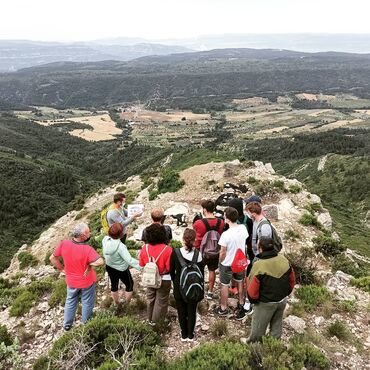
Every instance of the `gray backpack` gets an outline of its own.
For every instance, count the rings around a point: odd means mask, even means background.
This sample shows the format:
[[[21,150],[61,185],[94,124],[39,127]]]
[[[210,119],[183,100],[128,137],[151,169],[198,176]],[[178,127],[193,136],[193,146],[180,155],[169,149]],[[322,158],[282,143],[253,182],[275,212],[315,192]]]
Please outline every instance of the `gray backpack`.
[[[217,224],[213,227],[210,226],[208,221],[205,217],[201,219],[205,225],[207,230],[205,234],[202,239],[200,246],[200,250],[203,258],[208,259],[214,259],[219,257],[220,247],[218,243],[220,236],[219,229],[221,225],[221,219],[217,218]]]

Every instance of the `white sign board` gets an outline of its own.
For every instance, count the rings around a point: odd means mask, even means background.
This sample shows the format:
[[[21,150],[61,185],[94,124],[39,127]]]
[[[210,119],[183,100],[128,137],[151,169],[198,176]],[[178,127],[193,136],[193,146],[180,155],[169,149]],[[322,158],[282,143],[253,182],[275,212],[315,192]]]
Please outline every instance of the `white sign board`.
[[[132,217],[134,214],[138,213],[142,213],[144,210],[144,205],[142,204],[129,204],[127,208],[128,213],[128,217]]]

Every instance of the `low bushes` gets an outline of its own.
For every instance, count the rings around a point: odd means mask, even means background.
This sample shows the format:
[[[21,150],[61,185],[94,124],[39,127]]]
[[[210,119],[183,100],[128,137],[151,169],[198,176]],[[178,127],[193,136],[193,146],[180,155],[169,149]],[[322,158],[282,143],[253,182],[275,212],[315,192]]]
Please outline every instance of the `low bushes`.
[[[351,284],[369,293],[370,293],[370,276],[365,276],[367,277],[356,278],[351,280]]]
[[[325,287],[314,285],[307,285],[298,288],[295,293],[296,297],[301,301],[300,303],[306,311],[310,312],[314,310],[318,306],[324,303],[330,299],[330,294]]]
[[[277,339],[270,337],[264,337],[261,343],[254,343],[246,346],[236,342],[225,341],[220,343],[206,343],[187,353],[180,358],[172,362],[168,366],[168,370],[180,370],[227,369],[240,370],[265,369],[263,370],[290,369],[298,370],[305,368],[310,370],[329,369],[330,365],[328,360],[322,352],[309,344],[296,341],[294,341],[287,346]]]
[[[49,298],[48,303],[50,307],[54,307],[58,305],[64,305],[66,298],[66,283],[64,278],[62,278],[55,282],[52,293]]]
[[[338,241],[328,236],[324,235],[320,235],[320,236],[313,238],[314,247],[316,251],[317,252],[321,252],[324,256],[328,257],[335,256],[343,252],[343,251],[347,248]]]
[[[321,225],[317,218],[317,217],[312,214],[308,213],[306,213],[301,216],[301,218],[297,221],[301,224],[305,226],[313,226],[319,229],[321,229]]]
[[[157,345],[160,343],[160,338],[149,326],[128,317],[119,318],[111,316],[104,317],[99,315],[88,322],[86,325],[78,327],[65,334],[55,342],[47,358],[42,356],[35,364],[33,368],[38,370],[47,369],[81,369],[92,368],[107,369],[126,368],[133,366],[137,369],[151,368],[146,367],[156,352]]]
[[[339,340],[344,341],[348,340],[352,338],[352,334],[349,330],[348,328],[342,321],[336,320],[336,321],[329,325],[327,329],[327,335],[330,337],[336,336]]]
[[[227,321],[225,320],[219,319],[219,320],[214,322],[211,332],[213,337],[215,338],[219,338],[228,334],[228,328]]]
[[[13,340],[9,332],[8,331],[6,326],[2,325],[0,325],[0,343],[4,343],[7,346],[11,345],[13,342]]]
[[[169,244],[172,248],[181,248],[182,246],[182,245],[181,241],[173,239],[172,239]]]
[[[182,188],[185,183],[184,180],[180,179],[180,178],[179,174],[174,171],[164,171],[161,178],[158,182],[158,193],[175,192]]]
[[[28,252],[20,252],[18,255],[18,259],[20,264],[20,268],[23,269],[27,268],[28,267],[36,266],[38,263],[37,259],[31,254]]]
[[[294,270],[296,278],[296,282],[299,284],[306,285],[313,284],[317,283],[317,279],[316,275],[317,269],[317,263],[315,259],[314,251],[309,248],[302,248],[300,252],[290,252],[285,255],[289,261],[291,265]]]
[[[37,295],[27,290],[23,292],[13,301],[13,302],[9,311],[10,316],[21,316],[28,312],[34,305],[37,299]]]

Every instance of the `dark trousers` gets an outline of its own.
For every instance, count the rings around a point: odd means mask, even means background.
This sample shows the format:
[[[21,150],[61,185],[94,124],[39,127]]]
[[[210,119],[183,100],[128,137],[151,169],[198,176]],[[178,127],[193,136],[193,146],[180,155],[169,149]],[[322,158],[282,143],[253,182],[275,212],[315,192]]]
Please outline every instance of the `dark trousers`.
[[[197,303],[187,303],[180,297],[177,296],[175,297],[179,323],[180,325],[182,338],[190,338],[190,339],[194,338],[194,332],[196,321],[196,315]]]

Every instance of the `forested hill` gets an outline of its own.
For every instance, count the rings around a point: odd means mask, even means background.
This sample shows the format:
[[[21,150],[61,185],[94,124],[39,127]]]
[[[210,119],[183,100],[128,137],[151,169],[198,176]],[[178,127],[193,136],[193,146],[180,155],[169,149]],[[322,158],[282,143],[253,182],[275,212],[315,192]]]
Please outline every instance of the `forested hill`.
[[[63,107],[85,106],[90,107],[122,102],[139,101],[150,101],[153,108],[157,108],[155,101],[161,101],[176,107],[182,99],[210,97],[215,101],[220,98],[223,102],[236,97],[263,96],[276,97],[280,94],[299,92],[320,92],[324,93],[349,92],[361,97],[370,97],[370,54],[322,53],[305,53],[280,50],[226,49],[203,52],[179,54],[170,56],[146,57],[127,62],[108,61],[89,63],[56,63],[22,70],[16,73],[0,74],[0,106],[22,105],[41,105]]]
[[[1,175],[0,188],[0,272],[6,267],[14,253],[23,243],[29,243],[47,226],[71,209],[77,209],[82,206],[85,197],[99,189],[102,185],[117,181],[125,180],[128,176],[139,173],[161,160],[167,153],[166,151],[148,147],[133,145],[123,150],[119,149],[119,141],[100,142],[99,145],[72,136],[52,128],[44,127],[32,122],[17,119],[8,115],[0,115],[0,171]]]

